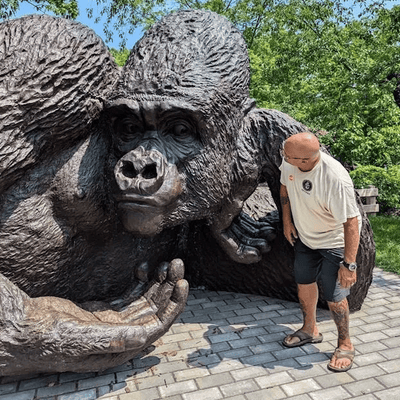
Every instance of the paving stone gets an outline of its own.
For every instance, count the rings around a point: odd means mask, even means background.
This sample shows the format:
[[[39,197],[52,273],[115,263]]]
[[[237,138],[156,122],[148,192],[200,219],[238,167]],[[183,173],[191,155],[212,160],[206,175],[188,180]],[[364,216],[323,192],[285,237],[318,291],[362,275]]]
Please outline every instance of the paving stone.
[[[62,396],[58,396],[58,400],[93,400],[97,399],[96,389],[91,389],[89,390],[81,391],[73,393],[61,395]]]
[[[305,356],[306,354],[303,349],[302,347],[287,348],[283,348],[279,345],[281,349],[277,351],[273,351],[272,353],[275,357],[276,359],[280,360],[288,358],[295,358],[301,356]]]
[[[225,397],[230,396],[252,392],[259,390],[259,389],[255,381],[250,379],[251,380],[241,381],[236,382],[229,384],[220,386],[221,391]]]
[[[152,376],[140,378],[134,377],[127,380],[126,382],[131,389],[130,383],[133,383],[139,391],[150,388],[150,387],[165,386],[175,383],[174,377],[172,373],[168,373],[164,374],[159,374]]]
[[[138,392],[133,392],[122,394],[119,395],[119,400],[158,400],[160,399],[160,395],[157,389],[155,388],[151,388]]]
[[[306,393],[317,390],[322,388],[317,384],[315,380],[310,378],[305,380],[293,382],[292,383],[284,384],[281,387],[285,393],[289,396],[293,396]]]
[[[253,336],[254,337],[249,337],[241,339],[235,340],[230,341],[229,344],[233,349],[236,349],[244,347],[251,346],[259,345],[260,343],[259,339],[257,337]]]
[[[212,335],[208,337],[209,340],[212,344],[221,342],[226,341],[236,340],[240,339],[240,337],[237,333],[233,332],[229,332],[229,333],[222,334],[218,334]]]
[[[194,380],[186,380],[188,381],[174,383],[166,386],[159,386],[158,388],[160,392],[162,398],[166,398],[166,397],[178,394],[182,394],[189,393],[189,392],[197,390],[197,387]]]
[[[335,387],[333,388],[323,389],[323,390],[315,392],[309,393],[310,397],[314,400],[341,400],[353,397],[346,390],[341,387]]]
[[[385,390],[375,393],[375,396],[380,400],[397,400],[399,399],[400,387],[400,386],[395,388]]]
[[[394,337],[395,338],[390,338],[381,340],[382,343],[386,346],[390,348],[395,349],[399,348],[399,339]]]
[[[102,396],[104,397],[108,395],[111,395],[108,397],[111,397],[113,395],[109,392],[111,392],[111,388],[110,385],[105,385],[107,386],[102,386],[97,388],[97,392],[98,396],[102,397]]]
[[[311,368],[307,366],[295,369],[289,371],[289,375],[295,379],[296,380],[303,380],[309,378],[313,378],[327,373],[326,368],[324,368],[319,365],[313,365]]]
[[[0,385],[0,395],[16,392],[17,386],[17,382],[13,382],[13,383],[4,384]]]
[[[220,361],[220,358],[215,354],[211,354],[209,355],[186,360],[188,364],[195,367],[206,367],[206,366],[214,364]]]
[[[34,400],[35,394],[35,390],[30,390],[28,391],[20,392],[16,393],[6,394],[0,396],[0,400]]]
[[[376,352],[387,349],[387,345],[386,347],[383,343],[376,341],[377,342],[373,342],[361,344],[357,345],[356,352],[356,354],[360,354],[358,353],[364,354]]]
[[[271,342],[269,343],[265,343],[257,345],[250,345],[249,347],[251,351],[255,354],[261,354],[266,352],[270,352],[278,350],[282,350],[282,347],[280,343],[275,342]]]
[[[105,385],[113,383],[116,383],[115,376],[114,374],[111,374],[107,375],[99,376],[95,377],[81,380],[78,381],[78,390],[82,390]]]
[[[48,375],[44,376],[41,376],[34,379],[24,380],[20,382],[18,390],[21,391],[29,390],[30,389],[34,389],[51,384],[58,383],[58,376],[56,375]]]
[[[199,390],[195,392],[187,394],[183,394],[182,396],[184,400],[213,400],[217,400],[223,398],[222,394],[218,388],[214,387],[214,388],[205,389],[203,390]]]
[[[191,368],[180,371],[177,371],[172,374],[177,382],[186,380],[193,379],[210,375],[210,373],[208,369],[200,368]]]
[[[247,347],[243,347],[241,348],[235,349],[227,351],[219,352],[218,354],[221,359],[225,359],[229,358],[236,359],[245,357],[253,355],[252,351]]]
[[[281,385],[287,383],[292,382],[295,380],[286,372],[281,372],[269,375],[260,377],[254,379],[260,387],[261,388],[263,389]]]
[[[322,388],[327,388],[339,386],[343,386],[345,384],[349,383],[354,382],[354,378],[346,372],[341,372],[343,373],[330,373],[322,376],[318,376],[314,378],[317,382]]]
[[[262,353],[264,354],[260,354],[247,357],[243,357],[241,360],[243,363],[255,366],[260,365],[271,362],[271,361],[275,361],[277,359],[270,353]]]
[[[213,364],[212,364],[207,367],[210,373],[213,374],[217,374],[228,371],[231,371],[243,368],[245,365],[241,362],[238,360],[221,360],[223,361]]]
[[[394,360],[386,361],[378,364],[379,367],[388,373],[391,373],[400,371],[400,361],[396,359]]]
[[[383,376],[376,377],[376,381],[377,380],[381,383],[388,388],[399,386],[400,380],[400,372],[396,372],[398,373],[387,374]],[[400,391],[399,393],[399,398],[400,396]]]
[[[156,374],[163,374],[165,373],[178,371],[187,368],[187,366],[186,362],[179,360],[177,361],[160,364],[154,367],[153,369],[153,373]]]
[[[236,381],[254,378],[259,376],[263,376],[269,373],[267,371],[265,368],[261,367],[254,366],[254,367],[245,366],[247,367],[240,369],[231,371],[230,373],[234,379]]]
[[[234,382],[233,378],[229,372],[225,372],[223,373],[210,375],[210,376],[201,377],[196,379],[196,383],[200,389],[203,389],[215,386],[219,386],[227,384]]]
[[[256,320],[255,315],[256,314],[249,314],[251,315],[247,315],[232,317],[227,317],[228,322],[231,324],[235,324],[247,322],[252,322]]]
[[[249,393],[246,393],[246,399],[251,400],[277,400],[286,398],[286,396],[282,389],[278,387],[274,387],[272,388],[264,389],[257,391]]]
[[[371,364],[376,364],[380,362],[382,362],[386,360],[380,353],[376,352],[373,352],[375,353],[371,353],[362,355],[357,355],[355,356],[354,361],[357,366],[365,366]]]
[[[263,366],[267,369],[270,374],[284,371],[291,370],[296,368],[300,368],[300,364],[294,359],[284,359],[286,360],[281,360],[269,363],[263,364]]]
[[[366,395],[359,396],[355,397],[352,397],[352,400],[377,400],[377,396],[376,398],[373,394],[368,394]]]
[[[370,378],[371,379],[366,379],[343,385],[344,388],[354,396],[366,395],[367,394],[374,393],[385,388],[377,380]]]
[[[251,327],[244,330],[239,333],[240,338],[257,337],[261,335],[266,335],[266,333],[267,333],[265,329],[261,327]]]
[[[54,396],[63,394],[73,392],[76,390],[75,386],[75,382],[68,382],[68,383],[53,385],[55,386],[48,386],[42,387],[37,390],[37,397],[41,398],[46,397]]]
[[[385,374],[385,371],[380,368],[376,365],[368,365],[363,367],[353,368],[347,372],[356,380],[361,380],[379,376]]]

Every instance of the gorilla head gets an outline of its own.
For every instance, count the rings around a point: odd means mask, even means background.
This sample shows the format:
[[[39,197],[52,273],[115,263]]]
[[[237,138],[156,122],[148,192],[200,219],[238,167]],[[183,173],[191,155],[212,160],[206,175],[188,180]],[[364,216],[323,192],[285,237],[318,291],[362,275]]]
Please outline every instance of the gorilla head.
[[[245,171],[238,172],[237,163],[239,158],[237,153],[241,146],[243,119],[254,103],[249,99],[249,64],[245,42],[239,31],[223,17],[210,12],[183,11],[168,16],[152,28],[133,49],[108,109],[114,140],[114,150],[116,159],[115,176],[118,187],[116,196],[125,228],[134,233],[144,235],[153,235],[165,228],[190,220],[208,217],[218,212],[232,192],[232,184],[241,180]]]

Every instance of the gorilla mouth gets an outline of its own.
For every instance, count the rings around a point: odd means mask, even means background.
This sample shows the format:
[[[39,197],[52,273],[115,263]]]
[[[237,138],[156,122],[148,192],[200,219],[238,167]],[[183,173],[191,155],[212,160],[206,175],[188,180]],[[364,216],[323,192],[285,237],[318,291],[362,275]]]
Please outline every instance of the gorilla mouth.
[[[116,199],[118,203],[118,207],[130,210],[159,208],[164,206],[157,197],[151,196],[147,196],[145,197],[141,195],[129,194],[123,195],[115,195],[115,199]]]

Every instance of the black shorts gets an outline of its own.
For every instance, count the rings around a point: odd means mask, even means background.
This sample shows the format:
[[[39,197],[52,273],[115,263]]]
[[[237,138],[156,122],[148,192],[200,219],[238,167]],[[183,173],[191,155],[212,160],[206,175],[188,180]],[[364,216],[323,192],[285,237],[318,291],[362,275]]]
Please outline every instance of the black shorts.
[[[340,267],[339,263],[343,260],[344,252],[344,248],[322,249],[312,250],[299,240],[298,238],[294,246],[295,252],[294,271],[296,284],[310,284],[320,280],[324,299],[329,302],[339,302],[349,295],[350,289],[346,289],[341,287],[338,280],[338,272]]]

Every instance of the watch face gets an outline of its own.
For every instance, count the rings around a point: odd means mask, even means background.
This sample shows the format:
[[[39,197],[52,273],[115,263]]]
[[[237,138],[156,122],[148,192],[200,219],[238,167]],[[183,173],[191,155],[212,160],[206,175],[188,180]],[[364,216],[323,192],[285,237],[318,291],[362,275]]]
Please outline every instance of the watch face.
[[[350,263],[348,269],[351,271],[355,271],[357,269],[357,265],[352,263]]]

